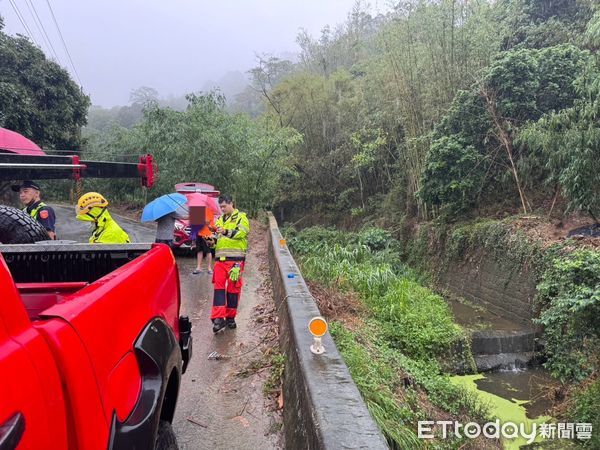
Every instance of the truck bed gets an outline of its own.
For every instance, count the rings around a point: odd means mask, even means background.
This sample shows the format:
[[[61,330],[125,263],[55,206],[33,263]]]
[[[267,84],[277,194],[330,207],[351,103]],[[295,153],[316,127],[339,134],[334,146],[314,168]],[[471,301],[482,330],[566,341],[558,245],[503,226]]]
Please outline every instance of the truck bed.
[[[35,320],[47,309],[67,299],[71,295],[150,250],[152,244],[121,244],[117,245],[71,244],[15,244],[11,245],[0,245],[0,251],[14,280],[30,319]]]
[[[179,316],[181,302],[178,271],[172,252],[163,244],[100,245],[52,243],[43,245],[0,245],[0,284],[2,288],[0,331],[1,368],[7,375],[0,386],[0,424],[11,419],[17,410],[26,424],[22,438],[23,448],[68,448],[84,448],[92,450],[111,448],[151,448],[157,439],[160,421],[172,422],[182,374],[191,354],[190,322]]]
[[[81,282],[86,282],[90,283],[106,275],[151,249],[152,243],[138,244],[41,244],[18,244],[0,245],[0,252],[8,266],[15,283]]]

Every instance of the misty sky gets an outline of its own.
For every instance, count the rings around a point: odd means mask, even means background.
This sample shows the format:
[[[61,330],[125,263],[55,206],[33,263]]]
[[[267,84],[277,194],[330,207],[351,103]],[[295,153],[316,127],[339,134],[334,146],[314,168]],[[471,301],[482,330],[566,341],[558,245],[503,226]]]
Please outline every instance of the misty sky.
[[[131,89],[147,85],[158,90],[162,97],[200,90],[207,80],[217,80],[228,71],[237,70],[244,72],[254,66],[256,53],[278,54],[299,51],[295,39],[300,28],[305,28],[315,37],[326,24],[335,25],[344,21],[356,0],[223,0],[219,1],[197,0],[107,0],[97,1],[49,0],[72,58],[85,92],[90,95],[93,104],[108,106],[128,104]],[[36,11],[61,64],[73,73],[53,22],[46,0],[12,0],[20,12],[38,44],[42,47],[47,55],[51,53],[34,21]],[[10,0],[0,0],[0,14],[5,18],[5,32],[27,34],[14,11]],[[373,9],[378,11],[380,1],[372,0]]]

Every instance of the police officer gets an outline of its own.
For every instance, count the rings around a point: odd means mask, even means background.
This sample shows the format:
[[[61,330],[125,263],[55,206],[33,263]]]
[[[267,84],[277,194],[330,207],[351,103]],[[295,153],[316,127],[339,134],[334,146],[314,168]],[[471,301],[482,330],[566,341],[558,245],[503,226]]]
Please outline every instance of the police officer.
[[[11,186],[11,189],[15,192],[19,192],[19,196],[21,203],[26,207],[22,210],[39,222],[46,230],[51,239],[56,239],[55,226],[56,218],[54,210],[49,206],[42,202],[40,196],[40,187],[36,182],[29,180],[25,180],[20,184]]]

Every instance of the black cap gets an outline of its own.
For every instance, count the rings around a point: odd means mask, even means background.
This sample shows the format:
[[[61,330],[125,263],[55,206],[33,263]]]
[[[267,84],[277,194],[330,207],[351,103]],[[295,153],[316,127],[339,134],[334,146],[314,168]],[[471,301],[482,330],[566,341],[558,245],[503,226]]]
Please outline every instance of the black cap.
[[[23,188],[31,188],[35,189],[39,191],[40,189],[39,185],[35,182],[30,180],[26,180],[21,183],[22,184],[12,185],[11,188],[14,192],[18,192]]]

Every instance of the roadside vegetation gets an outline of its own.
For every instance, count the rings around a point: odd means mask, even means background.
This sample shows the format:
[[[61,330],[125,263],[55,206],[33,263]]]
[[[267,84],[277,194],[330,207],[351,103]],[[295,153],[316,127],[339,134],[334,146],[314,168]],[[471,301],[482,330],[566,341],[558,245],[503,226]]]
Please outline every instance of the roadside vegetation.
[[[286,230],[289,245],[300,262],[303,274],[307,279],[334,290],[356,295],[362,305],[357,316],[344,320],[349,305],[338,305],[340,316],[331,315],[331,332],[372,415],[395,448],[420,448],[425,444],[417,438],[416,424],[418,420],[426,420],[434,412],[440,417],[482,420],[487,417],[487,409],[463,389],[452,384],[443,367],[448,367],[448,360],[455,360],[461,366],[470,359],[469,346],[462,329],[455,323],[445,300],[421,284],[417,276],[401,262],[398,243],[387,231],[370,227],[358,234],[314,227],[297,232],[291,229]],[[445,445],[457,445],[459,442],[445,442]]]
[[[145,105],[143,120],[129,129],[116,126],[108,132],[90,135],[83,156],[92,159],[103,154],[101,158],[135,160],[136,155],[146,152],[152,153],[159,168],[157,184],[152,191],[151,196],[172,192],[176,183],[187,181],[199,181],[213,184],[224,192],[235,192],[237,201],[248,211],[253,214],[263,209],[269,204],[277,177],[277,167],[282,163],[287,148],[298,143],[303,138],[295,129],[278,127],[267,117],[260,120],[253,120],[245,114],[230,114],[226,112],[224,96],[215,93],[187,95],[188,105],[186,111],[176,111],[169,108],[162,108],[152,101]],[[88,185],[105,193],[117,201],[142,204],[145,200],[133,183],[108,183],[100,181]]]
[[[543,365],[557,379],[563,383],[562,388],[552,399],[555,403],[553,413],[557,418],[574,422],[600,424],[600,417],[597,406],[599,400],[597,386],[600,369],[599,334],[598,322],[600,318],[600,253],[596,249],[596,243],[569,239],[540,240],[535,226],[544,224],[542,219],[515,216],[501,220],[483,219],[467,223],[447,224],[432,222],[421,224],[417,232],[406,234],[401,253],[402,260],[421,273],[427,273],[434,284],[439,273],[447,270],[449,265],[466,263],[477,266],[485,259],[492,259],[503,268],[508,278],[523,271],[528,271],[537,284],[537,296],[533,306],[538,315],[534,322],[544,330],[542,340],[544,346]],[[595,437],[590,443],[580,443],[594,449],[599,444]]]
[[[331,332],[373,416],[388,438],[400,448],[416,448],[415,423],[433,410],[441,417],[467,418],[483,420],[490,415],[486,405],[480,404],[462,388],[450,383],[448,375],[455,371],[475,373],[467,335],[454,321],[446,301],[428,287],[445,264],[452,264],[464,257],[473,257],[476,251],[503,262],[508,271],[532,270],[539,281],[536,307],[541,311],[536,322],[544,327],[546,367],[553,376],[565,383],[559,396],[555,413],[562,420],[598,425],[598,319],[599,253],[589,249],[578,249],[571,240],[546,247],[511,228],[512,220],[490,221],[447,228],[444,234],[435,235],[439,227],[426,228],[408,245],[403,245],[386,230],[368,227],[359,232],[339,231],[334,228],[312,227],[299,231],[287,227],[286,237],[323,312],[332,322]],[[403,263],[408,259],[412,263],[422,261],[417,272]],[[581,444],[593,449],[597,442],[593,440]]]
[[[86,122],[86,114],[91,101],[71,78],[69,72],[45,56],[43,51],[22,35],[10,36],[4,32],[4,21],[0,15],[0,126],[21,133],[43,148],[79,149],[82,143],[81,128]]]

